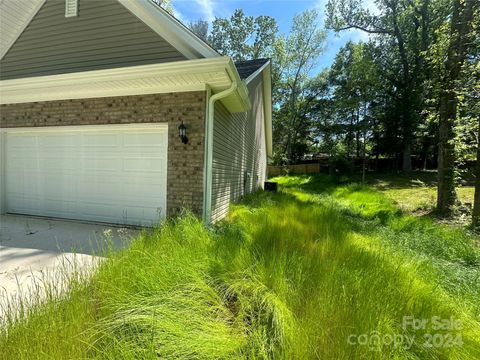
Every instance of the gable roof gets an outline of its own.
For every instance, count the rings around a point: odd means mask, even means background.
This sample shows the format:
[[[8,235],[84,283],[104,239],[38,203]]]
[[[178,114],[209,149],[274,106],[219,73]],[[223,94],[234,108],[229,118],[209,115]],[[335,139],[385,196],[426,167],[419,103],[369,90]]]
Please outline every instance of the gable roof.
[[[65,17],[65,0],[46,1],[0,62],[0,80],[97,70],[187,60],[184,55],[116,0],[82,0],[78,2],[78,17]]]
[[[4,56],[36,14],[45,2],[45,0],[17,1],[0,0],[0,59],[4,57]]]
[[[193,59],[217,57],[221,56],[218,52],[191,31],[173,16],[150,0],[117,0],[147,25],[164,38],[180,51],[187,59]]]
[[[239,74],[241,79],[243,80],[247,79],[252,75],[262,68],[265,64],[266,64],[271,60],[262,58],[261,59],[257,59],[238,62],[235,63],[235,65]]]
[[[188,59],[194,59],[218,57],[221,55],[170,14],[150,0],[116,0],[154,31],[170,43]],[[24,0],[20,1],[0,0],[0,32],[2,35],[0,38],[0,59],[2,59],[43,5],[46,0]]]
[[[240,77],[246,84],[261,75],[262,76],[265,123],[266,148],[268,157],[273,157],[272,138],[272,95],[271,72],[271,61],[268,59],[255,59],[235,63],[235,66]]]

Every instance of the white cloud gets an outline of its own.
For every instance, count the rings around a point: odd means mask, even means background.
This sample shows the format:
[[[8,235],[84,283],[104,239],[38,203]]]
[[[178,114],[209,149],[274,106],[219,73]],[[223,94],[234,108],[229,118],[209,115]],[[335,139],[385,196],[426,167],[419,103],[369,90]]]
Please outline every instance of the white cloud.
[[[176,18],[181,22],[184,24],[187,24],[188,22],[184,15],[178,10],[178,8],[173,5],[172,6],[173,10],[173,14],[175,18]]]
[[[200,9],[204,17],[207,21],[212,22],[215,18],[214,12],[215,4],[213,0],[194,0],[197,5],[200,6]]]

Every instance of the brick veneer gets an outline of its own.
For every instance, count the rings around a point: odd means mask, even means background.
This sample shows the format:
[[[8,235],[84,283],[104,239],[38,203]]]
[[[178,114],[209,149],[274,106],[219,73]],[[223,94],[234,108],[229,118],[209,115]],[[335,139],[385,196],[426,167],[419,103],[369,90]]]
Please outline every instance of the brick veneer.
[[[82,99],[42,102],[0,105],[0,128],[81,125],[137,123],[168,122],[167,205],[167,216],[174,216],[183,208],[188,208],[198,215],[202,214],[203,194],[204,134],[205,105],[206,92],[187,92],[183,93],[175,93],[88,99]],[[178,126],[182,120],[187,128],[188,144],[184,145],[180,140],[178,134]]]

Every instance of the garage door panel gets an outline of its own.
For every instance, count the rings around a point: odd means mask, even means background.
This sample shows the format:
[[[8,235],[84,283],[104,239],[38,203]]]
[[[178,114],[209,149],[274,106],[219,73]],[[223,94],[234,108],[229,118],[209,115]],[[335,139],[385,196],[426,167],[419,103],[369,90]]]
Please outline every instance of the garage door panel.
[[[161,148],[165,147],[165,143],[159,143],[156,138],[155,134],[152,134],[145,131],[139,132],[132,131],[131,135],[127,138],[123,138],[123,145],[127,147],[131,147],[138,148],[139,146],[144,147],[150,147]],[[166,135],[166,131],[164,129],[164,135]]]
[[[82,140],[84,145],[93,149],[100,148],[118,147],[119,143],[119,136],[116,134],[106,134],[89,134],[88,136],[84,136]],[[158,142],[158,137],[157,140]]]
[[[52,150],[70,148],[74,148],[78,146],[79,141],[78,137],[74,134],[68,134],[62,133],[57,135],[48,135],[38,136],[35,138],[39,148],[44,149],[50,149]]]
[[[167,134],[166,126],[153,126],[138,131],[129,126],[116,126],[114,130],[107,127],[86,126],[79,129],[69,130],[65,127],[37,130],[15,130],[7,132],[7,142],[6,166],[7,212],[129,224],[151,225],[158,222],[159,218],[165,216],[166,206]]]
[[[18,194],[12,194],[10,198],[14,205],[8,210],[15,213],[43,216],[57,216],[58,212],[62,212],[64,218],[72,216],[73,218],[76,213],[76,204],[71,201],[66,201],[63,199],[45,199],[45,197],[32,196],[26,196]]]
[[[80,162],[83,162],[83,166],[82,173],[84,169],[88,171],[109,172],[116,172],[121,170],[122,161],[115,156],[112,155],[108,156],[96,157],[98,158],[88,156],[83,158]]]

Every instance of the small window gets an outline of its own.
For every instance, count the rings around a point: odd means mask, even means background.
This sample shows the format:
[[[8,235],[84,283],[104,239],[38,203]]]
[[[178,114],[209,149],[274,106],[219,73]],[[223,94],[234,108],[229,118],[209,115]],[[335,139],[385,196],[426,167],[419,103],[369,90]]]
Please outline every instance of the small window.
[[[65,0],[65,17],[76,17],[78,14],[78,0]]]

